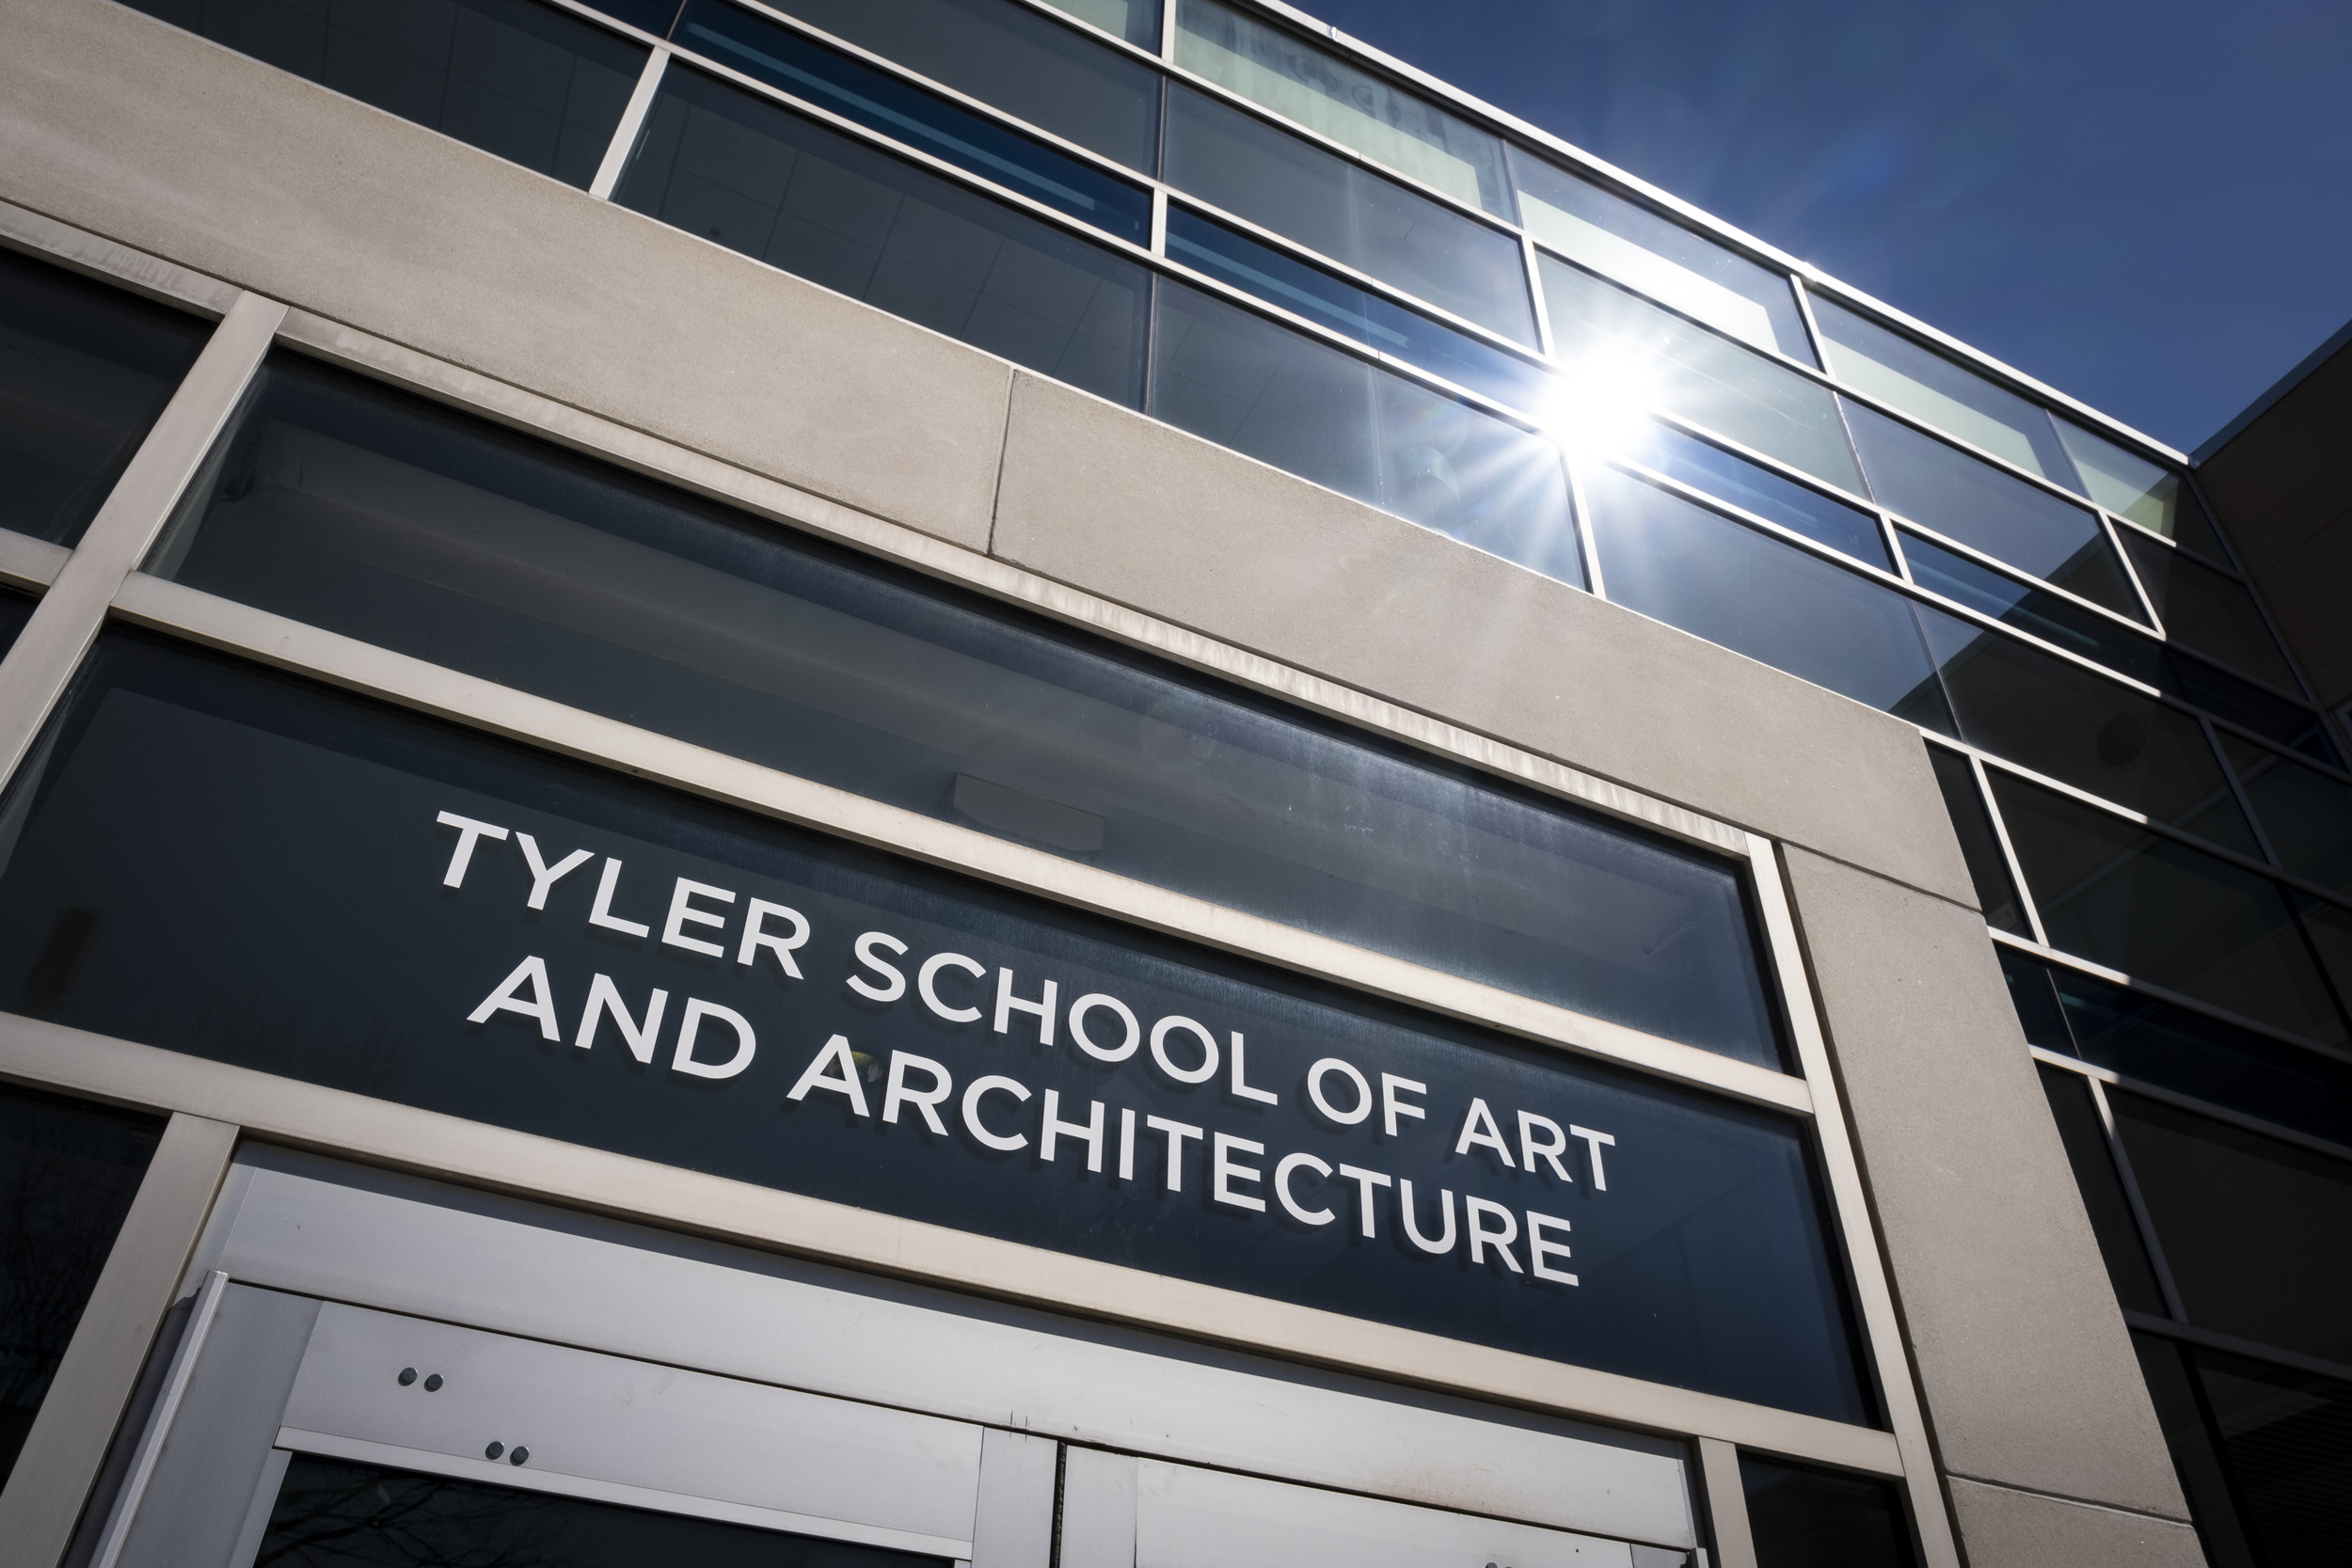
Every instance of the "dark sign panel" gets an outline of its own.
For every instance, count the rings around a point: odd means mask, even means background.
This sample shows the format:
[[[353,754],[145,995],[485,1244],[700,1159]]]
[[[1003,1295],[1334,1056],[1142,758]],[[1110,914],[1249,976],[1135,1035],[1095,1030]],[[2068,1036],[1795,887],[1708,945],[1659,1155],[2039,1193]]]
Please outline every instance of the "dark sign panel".
[[[213,657],[114,633],[0,820],[0,994],[13,1009],[212,1058],[822,1198],[1651,1380],[1851,1421],[1869,1417],[1803,1130],[1791,1120],[1412,1013]]]

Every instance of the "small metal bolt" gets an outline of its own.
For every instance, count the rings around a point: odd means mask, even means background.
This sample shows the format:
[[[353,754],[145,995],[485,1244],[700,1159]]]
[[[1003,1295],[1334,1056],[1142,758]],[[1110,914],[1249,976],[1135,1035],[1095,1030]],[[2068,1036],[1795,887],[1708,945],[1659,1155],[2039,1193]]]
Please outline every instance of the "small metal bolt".
[[[526,1447],[518,1446],[513,1449],[510,1458],[510,1463],[515,1465],[519,1466],[525,1464],[529,1457],[529,1450]]]
[[[486,1457],[492,1460],[498,1459],[504,1451],[504,1445],[501,1441],[493,1440],[486,1447],[485,1451]]]
[[[405,1368],[399,1372],[397,1380],[400,1386],[408,1386],[416,1382],[419,1374],[413,1367]]]
[[[428,1375],[425,1379],[423,1386],[427,1392],[437,1391],[443,1386],[444,1380],[441,1374],[436,1373]]]

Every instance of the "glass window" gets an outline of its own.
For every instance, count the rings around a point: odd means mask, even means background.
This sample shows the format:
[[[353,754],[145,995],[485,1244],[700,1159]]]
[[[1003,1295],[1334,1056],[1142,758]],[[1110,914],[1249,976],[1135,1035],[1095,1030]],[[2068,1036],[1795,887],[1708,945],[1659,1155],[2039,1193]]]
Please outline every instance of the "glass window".
[[[1683,419],[1851,492],[1862,492],[1861,481],[1831,393],[1805,377],[1547,254],[1539,263],[1558,361],[1568,378],[1562,421],[1600,424],[1654,410]]]
[[[2227,559],[2197,498],[2180,474],[2132,452],[2066,419],[2053,416],[2060,439],[2084,483],[2081,492],[2111,513],[2219,561]]]
[[[1931,744],[1927,750],[1988,926],[2028,938],[2032,934],[2019,903],[1991,816],[1982,799],[1969,760],[1961,754]]]
[[[2184,1345],[2179,1351],[2194,1368],[2238,1503],[2236,1525],[2252,1552],[2241,1560],[2269,1568],[2300,1568],[2340,1560],[2345,1541],[2352,1538],[2352,1383]],[[2228,1568],[2227,1560],[2216,1555],[2215,1568]],[[2217,1529],[2206,1540],[2232,1539]]]
[[[2212,1432],[2186,1345],[2153,1334],[2134,1332],[2134,1345],[2210,1568],[2257,1568],[2258,1561],[2245,1535],[2229,1469],[2222,1459],[2217,1435]]]
[[[0,589],[0,657],[4,657],[26,625],[38,601],[30,595],[6,589]]]
[[[206,323],[0,247],[0,527],[69,546],[74,545],[199,352],[210,331]]]
[[[1172,83],[1168,89],[1165,178],[1173,187],[1446,310],[1532,347],[1537,342],[1519,243],[1511,236],[1200,91]]]
[[[1584,586],[1560,455],[1553,444],[1350,354],[1190,288],[1164,280],[1160,286],[1150,412],[1169,423],[1577,586]]]
[[[1847,385],[2037,475],[2079,490],[2073,469],[2045,410],[1940,355],[1871,322],[1815,292],[1812,303],[1831,357],[1830,371]]]
[[[2220,741],[2281,864],[2295,875],[2338,892],[2352,895],[2352,785],[2264,747],[2225,733]]]
[[[1584,477],[1597,554],[1610,600],[1887,712],[1948,734],[1953,727],[1908,598],[1766,534],[1613,469],[1592,469]]]
[[[1743,1453],[1739,1464],[1758,1568],[1909,1568],[1914,1561],[1908,1528],[1895,1486],[1882,1479],[1839,1473],[1766,1460]]]
[[[1815,358],[1787,275],[1756,263],[1714,241],[1514,147],[1509,153],[1524,225],[1533,239],[1567,258],[1742,341],[1812,364]]]
[[[1963,737],[1986,751],[2256,859],[2260,848],[2196,718],[2016,640],[1928,610],[1922,615]]]
[[[557,9],[523,0],[376,0],[367,5],[286,5],[274,0],[131,0],[139,8],[225,45],[581,189],[592,183],[648,55],[644,48]]]
[[[2130,1310],[2169,1317],[2169,1311],[2148,1258],[2088,1082],[2078,1074],[2043,1066],[2038,1071],[2120,1306]]]
[[[848,40],[1140,172],[1153,173],[1156,150],[1160,73],[1011,0],[787,0],[778,8]]]
[[[1161,18],[1160,0],[1044,0],[1055,8],[1090,24],[1138,47],[1159,54],[1161,40]]]
[[[2130,1093],[2109,1094],[2123,1147],[2189,1322],[2210,1331],[2352,1365],[2352,1164]]]
[[[1999,470],[1948,445],[1860,404],[1845,402],[1843,406],[1874,496],[1889,509],[2022,570],[2137,621],[2146,616],[2095,515]]]
[[[1996,769],[1992,772],[1993,792],[2052,945],[2114,969],[2148,977],[2171,990],[2325,1044],[2344,1044],[2347,1033],[2330,990],[2281,891],[2271,879]]]
[[[682,67],[668,71],[641,147],[613,198],[615,201],[1089,391],[1135,406],[1141,402],[1148,274],[1143,267],[745,92]]]
[[[0,1085],[0,1484],[5,1482],[40,1410],[151,1158],[162,1126],[155,1118]],[[74,978],[104,917],[87,907],[59,911],[24,970],[21,954],[10,966],[30,1011],[52,1010]]]
[[[2317,712],[2233,674],[2209,662],[2167,644],[2159,684],[2169,693],[2334,768],[2343,766],[2335,748],[2326,736]]]
[[[1508,404],[1540,414],[1550,406],[1558,381],[1548,370],[1253,239],[1228,226],[1171,203],[1168,215],[1167,254],[1172,259],[1295,313]]]
[[[1768,520],[1883,569],[1893,569],[1877,516],[1669,425],[1648,422],[1613,451],[1613,454],[1641,464]]]
[[[864,64],[795,31],[715,0],[689,0],[674,34],[678,42],[729,67],[1128,241],[1145,245],[1150,237],[1151,198],[1144,190],[1104,173],[1100,168]]]
[[[200,589],[911,810],[1020,839],[1112,871],[1767,1066],[1779,1063],[1772,1016],[1747,929],[1737,869],[1498,789],[1066,635],[1053,627],[816,545],[432,404],[293,357],[268,365],[251,409],[199,478],[152,569]]]
[[[2129,530],[2121,535],[2168,636],[2192,650],[2290,693],[2298,691],[2296,683],[2247,585],[2184,554]]]
[[[1428,102],[1295,37],[1214,0],[1178,0],[1175,64],[1389,167],[1509,222],[1514,216],[1501,141]]]
[[[1910,578],[1922,587],[2082,657],[2095,660],[2146,683],[2169,689],[2163,671],[2162,645],[2157,640],[2089,610],[2046,589],[1999,573],[1908,530],[1899,530]]]

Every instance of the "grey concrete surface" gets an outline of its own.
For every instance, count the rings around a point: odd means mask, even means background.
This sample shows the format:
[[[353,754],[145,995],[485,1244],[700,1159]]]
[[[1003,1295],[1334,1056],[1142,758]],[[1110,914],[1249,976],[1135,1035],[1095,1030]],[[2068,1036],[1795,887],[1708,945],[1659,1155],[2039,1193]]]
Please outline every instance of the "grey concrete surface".
[[[1970,1568],[2203,1568],[2207,1560],[2190,1526],[1954,1479],[1949,1487],[1955,1516]]]
[[[984,548],[1010,370],[1000,361],[103,0],[0,0],[0,198],[940,537]]]
[[[1936,1445],[1948,1472],[2185,1520],[2186,1509],[2072,1174],[1979,915],[1794,847],[1788,854],[1794,903]]]
[[[1016,376],[993,547],[1003,560],[1745,827],[1821,850],[1973,907],[1976,900],[1916,732],[1904,723],[1712,644],[1189,436],[1022,372]]]

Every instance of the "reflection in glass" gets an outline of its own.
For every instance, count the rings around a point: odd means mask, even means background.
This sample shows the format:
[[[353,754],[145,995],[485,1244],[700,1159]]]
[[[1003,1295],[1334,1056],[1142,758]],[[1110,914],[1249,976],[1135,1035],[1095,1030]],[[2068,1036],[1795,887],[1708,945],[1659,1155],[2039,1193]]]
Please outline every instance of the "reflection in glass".
[[[2075,654],[2106,665],[2146,683],[2169,689],[2164,671],[2163,646],[2157,640],[2088,610],[2045,588],[2004,575],[1906,529],[1899,531],[1910,578],[1922,587]]]
[[[1965,755],[1930,744],[1929,755],[1964,858],[1980,908],[1989,926],[2028,938],[2032,934],[2017,897],[1993,822],[1978,785],[1973,768]]]
[[[1739,456],[1723,448],[1660,422],[1646,421],[1629,438],[1613,448],[1614,454],[1710,494],[1737,507],[1881,568],[1893,569],[1877,516]]]
[[[2338,892],[2352,895],[2352,785],[2248,740],[2224,732],[2220,741],[2281,864],[2294,875]]]
[[[1516,238],[1204,93],[1173,82],[1168,89],[1164,178],[1178,190],[1532,348],[1537,343],[1520,246]]]
[[[1215,0],[1178,0],[1175,64],[1348,148],[1381,165],[1510,222],[1514,215],[1501,141],[1432,103],[1295,37]]]
[[[0,1087],[0,1484],[5,1482],[29,1433],[153,1153],[162,1124],[153,1118],[11,1087]],[[78,906],[62,911],[36,947],[7,958],[8,981],[36,1012],[51,1014],[75,985],[93,944],[102,940],[104,921],[95,911]]]
[[[691,70],[674,66],[666,75],[639,151],[614,195],[615,201],[1056,378],[1134,407],[1140,403],[1147,278],[1145,268]]]
[[[1149,239],[1151,199],[1146,192],[1068,154],[775,24],[717,0],[688,0],[674,35],[678,42],[729,67],[1120,237],[1141,245]],[[844,213],[845,227],[855,225],[855,217]]]
[[[66,546],[74,545],[201,348],[209,330],[206,323],[0,247],[0,527]]]
[[[691,1564],[698,1568],[946,1568],[946,1560],[858,1544],[786,1534],[717,1520],[658,1513],[569,1497],[403,1471],[298,1453],[289,1463],[255,1562],[290,1568],[645,1568],[654,1563]]]
[[[1172,259],[1295,313],[1515,407],[1539,415],[1550,407],[1558,379],[1547,370],[1250,237],[1230,227],[1171,203],[1168,215],[1167,254]]]
[[[1002,833],[1114,871],[1768,1066],[1780,1058],[1733,868],[1537,804],[1064,636],[1051,627],[850,558],[427,403],[293,358],[273,360],[253,410],[220,448],[151,568],[200,589],[908,809]]]
[[[29,595],[8,590],[0,590],[0,657],[4,657],[29,619],[37,601]]]
[[[2242,582],[2128,529],[2120,534],[2168,636],[2181,644],[2286,692],[2297,692],[2298,687],[2249,588]]]
[[[1055,8],[1090,24],[1132,44],[1157,54],[1161,43],[1161,18],[1160,0],[1044,0]]]
[[[1540,257],[1542,284],[1559,361],[1566,373],[1576,414],[1607,419],[1611,412],[1667,412],[1851,492],[1861,493],[1861,481],[1831,393],[1796,372],[1549,255]]]
[[[1873,495],[1891,510],[1974,548],[2137,621],[2146,617],[2095,515],[1859,404],[1842,402]]]
[[[2324,732],[2317,712],[2167,644],[2160,685],[2168,693],[2332,767],[2343,766],[2337,751]]]
[[[2066,419],[2053,416],[2061,440],[2084,483],[2081,492],[2111,513],[2220,562],[2227,560],[2203,509],[2181,475],[2136,454]]]
[[[1757,1568],[1909,1568],[1915,1560],[1903,1510],[1894,1485],[1883,1480],[1769,1461],[1743,1452],[1739,1462]]]
[[[2132,1337],[2139,1364],[2202,1545],[2209,1568],[2259,1568],[2259,1562],[2247,1540],[2229,1469],[2222,1459],[2218,1436],[2212,1430],[2188,1347],[2166,1338],[2136,1330]]]
[[[1954,362],[1842,307],[1816,292],[1811,298],[1830,356],[1832,372],[1843,383],[2030,472],[2080,491],[2072,466],[2058,440],[2050,417],[2043,409]]]
[[[227,46],[584,190],[592,182],[648,55],[644,47],[532,0],[377,0],[366,6],[288,6],[270,0],[132,0],[136,8]]]
[[[1845,695],[1943,733],[1953,734],[1952,723],[1908,598],[1782,541],[1613,469],[1589,470],[1585,485],[1596,551],[1611,600]]]
[[[2181,1353],[2195,1369],[2240,1506],[2239,1522],[2262,1568],[2326,1568],[2342,1560],[2344,1544],[2352,1535],[2352,1383],[2195,1347],[2181,1346]]]
[[[1513,147],[1510,153],[1524,225],[1534,240],[1566,258],[1743,341],[1813,365],[1815,358],[1787,275],[1757,264],[1700,234]]]
[[[1992,772],[1994,795],[2052,946],[2129,974],[2161,978],[2165,988],[2310,1039],[2343,1045],[2348,1037],[2336,1003],[2281,889],[2267,878],[1995,769]]]
[[[2042,1066],[2037,1069],[2118,1301],[2126,1309],[2163,1317],[2169,1314],[2147,1255],[2089,1085],[2081,1075]]]

